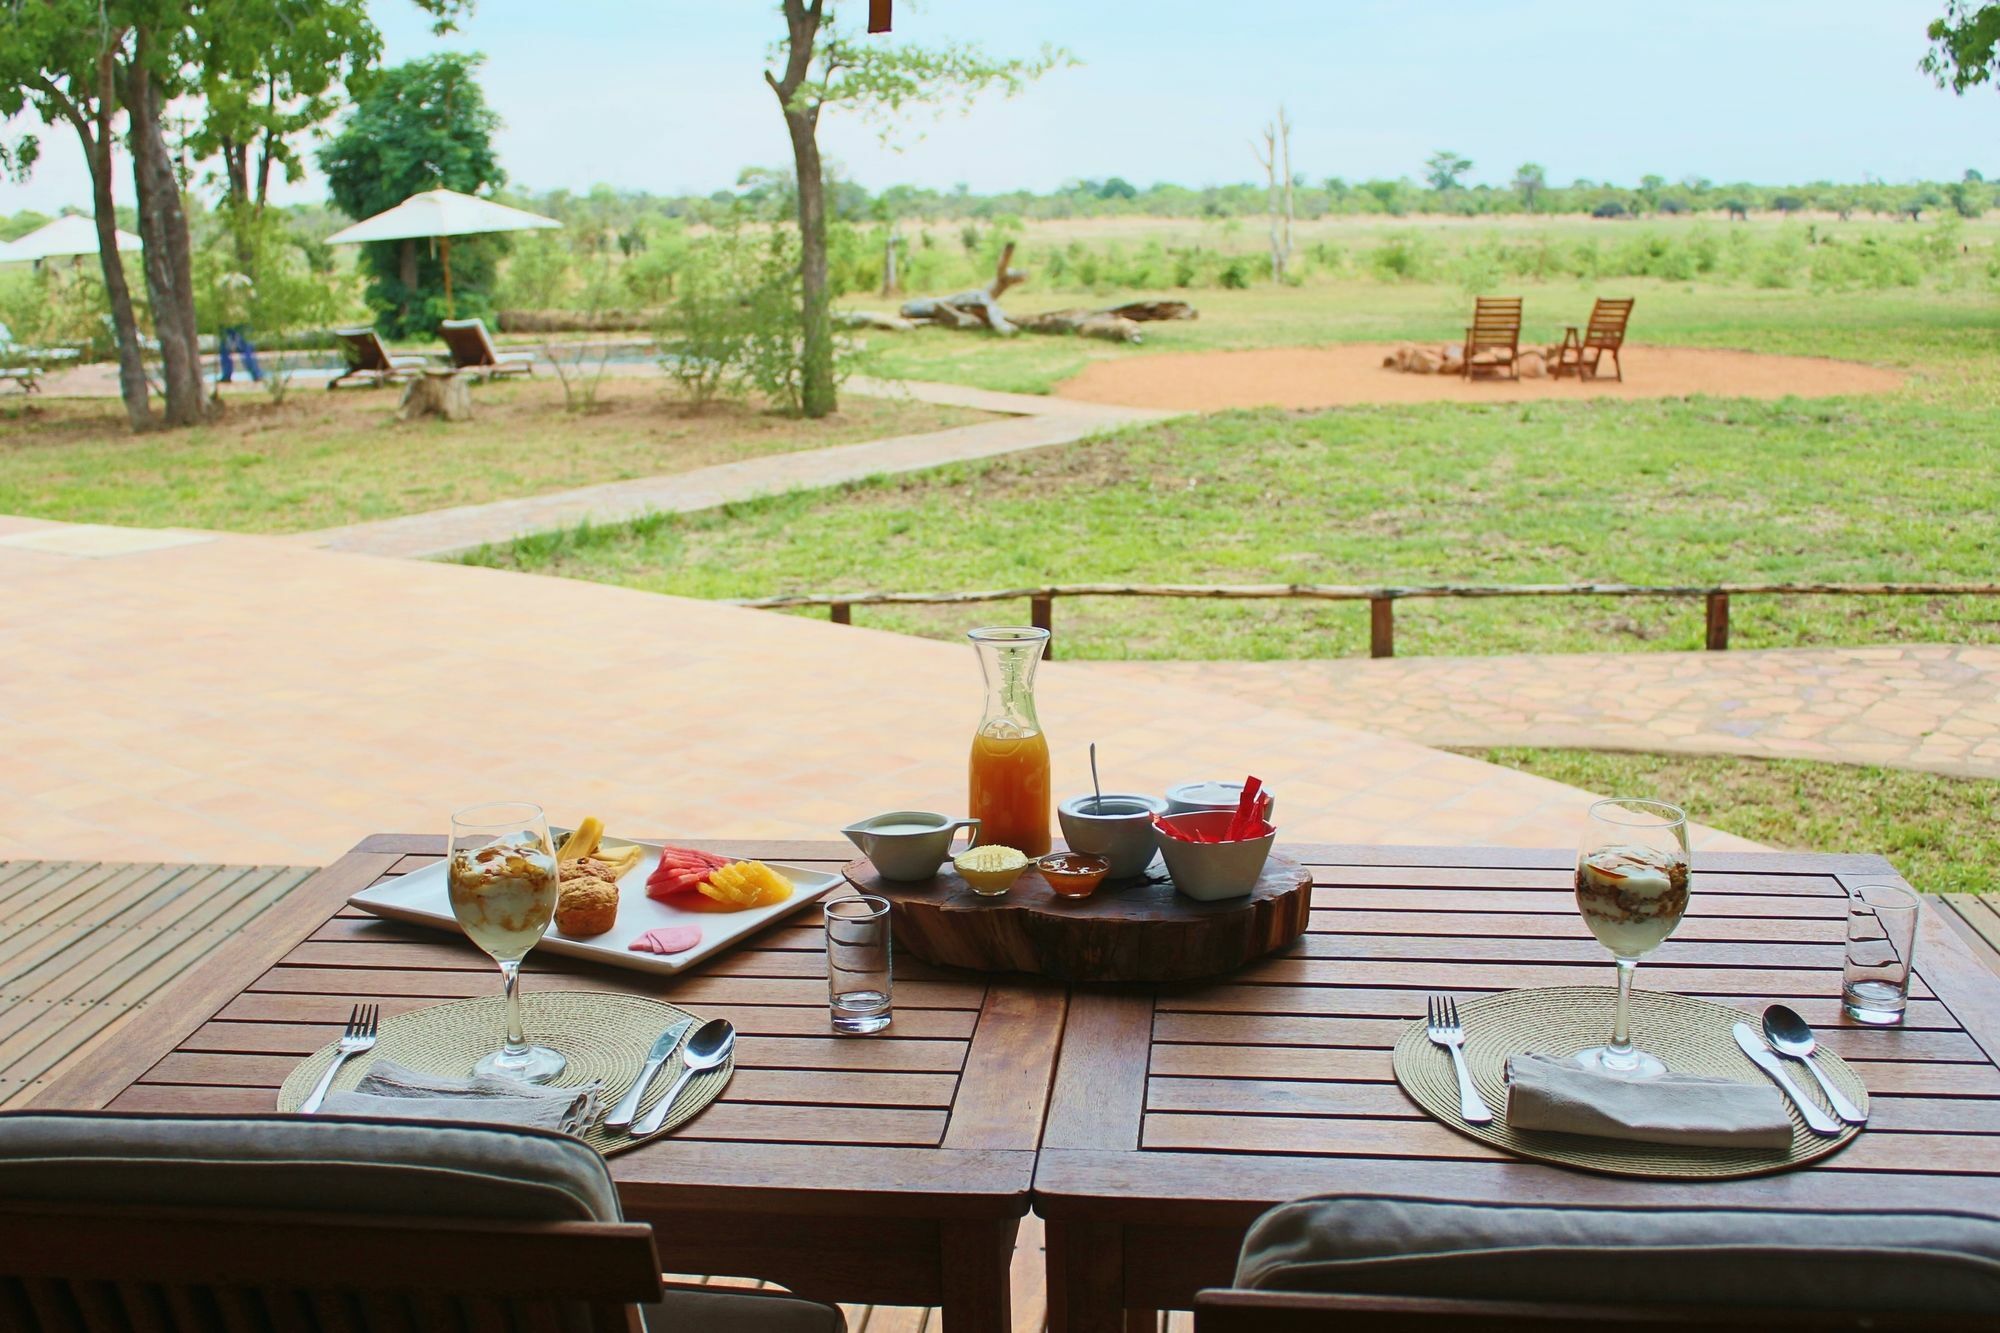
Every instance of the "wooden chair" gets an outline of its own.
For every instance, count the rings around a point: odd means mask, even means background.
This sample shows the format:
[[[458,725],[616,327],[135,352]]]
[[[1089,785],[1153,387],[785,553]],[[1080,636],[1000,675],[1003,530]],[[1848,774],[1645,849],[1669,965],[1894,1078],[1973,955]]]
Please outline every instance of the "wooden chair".
[[[534,355],[527,352],[502,352],[497,349],[481,319],[476,318],[465,320],[443,320],[439,330],[449,349],[455,369],[471,371],[486,378],[497,378],[512,374],[533,375]]]
[[[1519,379],[1518,359],[1523,300],[1519,298],[1496,298],[1476,297],[1474,323],[1466,329],[1462,374],[1469,380],[1484,376],[1497,377],[1504,369],[1510,379]]]
[[[2000,1217],[1973,1204],[1941,1199],[1936,1206],[1871,1210],[1865,1199],[1840,1209],[1716,1202],[1705,1204],[1483,1202],[1377,1195],[1327,1195],[1282,1205],[1265,1213],[1246,1233],[1232,1288],[1197,1293],[1195,1333],[1295,1333],[1332,1328],[1400,1333],[1475,1333],[1569,1327],[1623,1333],[1678,1327],[1758,1332],[1767,1328],[1959,1330],[2000,1327]]]
[[[1576,325],[1567,328],[1551,372],[1553,376],[1574,375],[1581,379],[1597,379],[1602,356],[1608,354],[1613,362],[1615,379],[1622,383],[1622,365],[1620,354],[1635,299],[1610,300],[1599,298],[1595,302],[1586,328],[1580,334]]]
[[[24,394],[39,392],[41,367],[35,358],[29,355],[29,350],[16,342],[6,325],[0,323],[0,381],[11,381],[19,384]]]
[[[391,354],[373,327],[333,330],[346,362],[346,370],[328,382],[329,391],[349,382],[363,382],[375,387],[411,378],[423,372],[429,364],[427,358],[412,354]]]
[[[1965,1333],[1993,1327],[1991,1317],[1863,1312],[1790,1311],[1767,1308],[1677,1307],[1628,1307],[1379,1296],[1357,1296],[1220,1290],[1198,1293],[1195,1311],[1195,1333],[1325,1333],[1329,1330],[1360,1333],[1543,1333],[1547,1330],[1575,1329],[1592,1333],[1659,1333],[1662,1329],[1697,1328],[1709,1333],[1763,1333],[1767,1329],[1873,1330],[1879,1333]]]
[[[30,1112],[0,1114],[0,1329],[10,1333],[427,1333],[431,1330],[638,1333],[701,1329],[719,1333],[836,1333],[844,1326],[838,1309],[776,1293],[663,1285],[650,1226],[623,1221],[602,1157],[567,1136],[492,1126],[289,1116],[233,1117]]]

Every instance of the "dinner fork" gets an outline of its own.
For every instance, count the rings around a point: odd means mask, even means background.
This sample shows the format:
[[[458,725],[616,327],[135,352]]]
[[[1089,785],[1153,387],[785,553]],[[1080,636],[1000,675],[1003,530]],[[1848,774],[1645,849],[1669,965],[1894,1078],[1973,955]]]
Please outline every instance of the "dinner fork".
[[[311,1114],[318,1111],[336,1074],[347,1059],[372,1049],[377,1041],[379,1026],[379,1004],[355,1004],[340,1040],[336,1055],[300,1107],[301,1114]]]
[[[1495,1118],[1472,1082],[1462,1055],[1464,1032],[1454,998],[1447,996],[1432,996],[1428,1002],[1427,1035],[1433,1043],[1445,1048],[1451,1056],[1459,1089],[1462,1117],[1468,1124],[1488,1124]]]

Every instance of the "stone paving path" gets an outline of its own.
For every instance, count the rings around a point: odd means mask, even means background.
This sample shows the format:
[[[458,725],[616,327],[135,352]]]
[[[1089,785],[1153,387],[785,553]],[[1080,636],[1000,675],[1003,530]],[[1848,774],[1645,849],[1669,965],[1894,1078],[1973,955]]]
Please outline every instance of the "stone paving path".
[[[1440,746],[1473,747],[1524,745],[1783,757],[1874,764],[1961,776],[2000,778],[2000,646],[1914,645],[1826,649],[1264,662],[1097,662],[1080,664],[1107,681],[1205,689],[1323,720]]]
[[[581,523],[616,524],[659,512],[692,512],[767,495],[833,486],[870,477],[1068,443],[1105,429],[1174,415],[1168,412],[1101,405],[947,385],[856,380],[847,385],[848,392],[911,398],[1008,414],[1004,419],[926,433],[753,458],[660,477],[630,479],[503,501],[464,506],[300,534],[291,540],[335,550],[413,558],[442,557],[540,532],[571,528]]]
[[[453,807],[503,796],[539,800],[559,819],[594,812],[631,834],[827,838],[856,816],[897,808],[962,809],[966,750],[981,694],[975,659],[965,646],[590,583],[489,569],[316,550],[285,539],[218,535],[177,543],[58,540],[66,525],[0,518],[0,811],[0,858],[319,864],[371,831],[438,830]],[[1572,787],[1245,699],[1145,680],[1115,681],[1088,663],[1049,662],[1039,692],[1060,794],[1088,789],[1086,742],[1097,740],[1106,783],[1142,790],[1254,769],[1281,793],[1289,840],[1568,845],[1588,796]],[[1704,830],[1705,846],[1748,845]]]

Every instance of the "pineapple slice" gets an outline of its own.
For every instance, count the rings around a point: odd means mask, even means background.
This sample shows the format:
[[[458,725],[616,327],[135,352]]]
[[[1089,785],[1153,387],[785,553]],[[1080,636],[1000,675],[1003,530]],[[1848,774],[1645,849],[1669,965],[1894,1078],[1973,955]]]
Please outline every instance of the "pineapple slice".
[[[698,886],[700,893],[719,903],[738,909],[766,906],[786,901],[793,894],[790,882],[762,862],[744,861],[729,864],[713,872],[706,881]]]

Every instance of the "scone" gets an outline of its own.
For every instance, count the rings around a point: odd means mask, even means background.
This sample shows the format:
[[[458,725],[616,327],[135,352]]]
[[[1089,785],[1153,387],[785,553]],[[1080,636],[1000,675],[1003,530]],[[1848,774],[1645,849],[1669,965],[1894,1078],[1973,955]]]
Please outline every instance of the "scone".
[[[617,884],[592,876],[565,879],[555,913],[554,922],[559,932],[572,938],[598,935],[609,931],[615,923],[619,904],[619,892]]]

